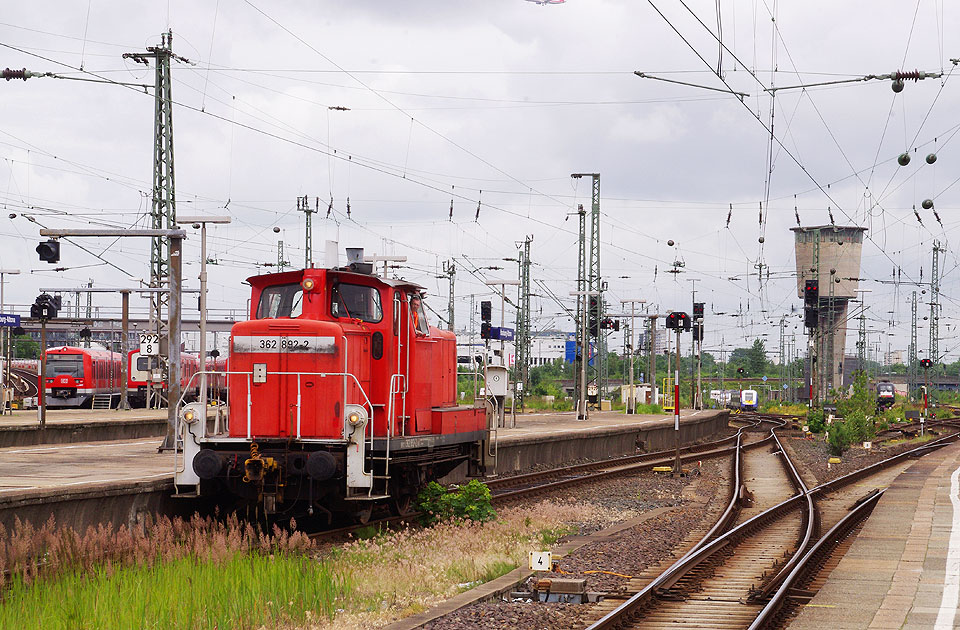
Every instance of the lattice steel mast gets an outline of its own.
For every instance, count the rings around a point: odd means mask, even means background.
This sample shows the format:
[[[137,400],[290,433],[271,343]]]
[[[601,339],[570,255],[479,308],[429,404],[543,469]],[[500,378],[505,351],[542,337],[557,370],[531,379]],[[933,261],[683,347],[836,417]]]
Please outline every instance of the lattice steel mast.
[[[171,65],[171,59],[189,63],[187,59],[174,54],[172,50],[172,30],[161,35],[161,46],[147,47],[147,53],[124,53],[123,57],[147,65],[152,58],[155,63],[155,105],[151,229],[174,229],[176,225],[176,212]],[[151,288],[162,288],[169,285],[170,252],[169,240],[164,237],[151,237]],[[169,292],[151,292],[151,307],[150,311],[151,327],[164,337],[166,319],[162,314],[169,304]]]
[[[531,339],[531,330],[530,299],[531,295],[530,276],[530,268],[531,264],[530,253],[533,236],[528,234],[525,238],[520,260],[520,305],[516,336],[517,372],[518,382],[522,383],[521,391],[518,397],[522,408],[528,385]]]
[[[600,292],[597,298],[597,312],[596,317],[598,321],[602,320],[605,312],[603,292],[604,288],[601,274],[600,251],[600,173],[575,173],[570,176],[574,178],[590,177],[592,181],[591,223],[587,275],[588,279],[587,290],[591,292]],[[606,342],[606,330],[600,327],[596,336],[597,352],[594,362],[598,397],[598,402],[603,396],[607,379]]]

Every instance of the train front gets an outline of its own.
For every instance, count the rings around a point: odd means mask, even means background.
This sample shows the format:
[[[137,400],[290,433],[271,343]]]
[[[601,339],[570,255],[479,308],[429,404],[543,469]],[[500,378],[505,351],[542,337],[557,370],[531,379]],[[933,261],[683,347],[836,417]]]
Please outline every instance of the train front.
[[[385,316],[383,305],[396,299],[394,286],[373,275],[345,270],[308,269],[249,278],[252,289],[250,320],[233,325],[228,373],[228,431],[223,435],[204,436],[199,408],[187,406],[189,429],[195,439],[184,439],[184,466],[177,476],[177,484],[199,483],[199,494],[213,496],[236,507],[268,515],[301,515],[318,509],[327,514],[356,511],[356,501],[377,499],[372,451],[375,423],[380,435],[397,433],[385,423],[392,374],[398,366],[392,311]]]

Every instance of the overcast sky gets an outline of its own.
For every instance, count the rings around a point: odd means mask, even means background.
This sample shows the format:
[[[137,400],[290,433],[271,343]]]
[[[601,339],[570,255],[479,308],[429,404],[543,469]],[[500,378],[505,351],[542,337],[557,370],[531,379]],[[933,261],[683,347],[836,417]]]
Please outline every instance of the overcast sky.
[[[601,173],[602,269],[614,311],[622,298],[645,299],[660,311],[690,309],[692,287],[707,305],[707,348],[737,347],[764,333],[768,349],[778,349],[778,329],[767,324],[798,307],[791,226],[830,223],[867,226],[862,274],[872,343],[905,350],[909,334],[911,282],[929,282],[933,239],[945,246],[940,350],[958,357],[957,198],[960,79],[948,80],[960,53],[958,13],[942,0],[777,3],[773,1],[666,2],[579,0],[544,6],[522,0],[297,3],[232,0],[139,3],[93,0],[8,3],[0,19],[0,66],[63,76],[0,83],[0,266],[25,271],[7,282],[6,300],[24,308],[43,286],[130,286],[150,277],[146,239],[64,242],[60,273],[36,259],[40,227],[147,226],[150,206],[153,106],[153,69],[121,57],[159,43],[161,32],[172,29],[174,51],[189,61],[173,64],[174,123],[178,214],[230,214],[234,223],[210,231],[211,307],[243,309],[249,294],[241,281],[277,261],[277,241],[283,239],[288,261],[303,266],[304,216],[296,211],[296,196],[321,199],[314,221],[314,261],[322,261],[325,240],[410,258],[399,274],[428,286],[432,308],[445,313],[447,282],[438,278],[444,259],[457,259],[458,325],[467,319],[470,294],[490,294],[482,280],[516,276],[517,243],[532,234],[533,277],[564,301],[576,285],[577,204],[590,205],[589,179],[571,180],[571,172]],[[891,80],[868,80],[777,91],[774,100],[766,89],[856,79],[903,69],[945,74],[891,91]],[[573,328],[552,299],[535,297],[535,328]],[[188,286],[197,287],[199,236],[186,242]],[[119,305],[119,298],[96,296],[104,311]],[[920,320],[920,348],[927,347],[927,322]],[[895,159],[906,149],[914,159],[904,168]],[[942,223],[920,202],[932,198]],[[803,344],[796,316],[788,327]]]

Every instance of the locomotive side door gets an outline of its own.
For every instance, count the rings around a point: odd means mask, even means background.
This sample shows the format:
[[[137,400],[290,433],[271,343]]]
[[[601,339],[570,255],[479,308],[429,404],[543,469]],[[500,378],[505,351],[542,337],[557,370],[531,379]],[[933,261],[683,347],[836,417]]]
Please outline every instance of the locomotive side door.
[[[410,297],[411,335],[413,342],[411,346],[411,395],[407,405],[414,410],[414,433],[420,434],[432,431],[432,421],[434,366],[433,360],[437,342],[431,335],[426,313],[419,294],[413,292]]]

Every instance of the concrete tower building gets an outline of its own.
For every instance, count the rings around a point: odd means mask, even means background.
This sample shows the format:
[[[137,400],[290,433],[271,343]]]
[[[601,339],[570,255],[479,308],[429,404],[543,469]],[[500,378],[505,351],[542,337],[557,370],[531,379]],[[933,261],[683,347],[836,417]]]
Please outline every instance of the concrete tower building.
[[[814,279],[819,280],[819,326],[814,337],[815,369],[811,367],[816,397],[821,400],[830,389],[842,387],[843,361],[846,338],[848,301],[857,297],[863,236],[866,227],[823,225],[822,226],[790,228],[795,234],[795,249],[797,276],[798,297],[803,298],[805,280]]]

